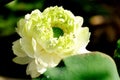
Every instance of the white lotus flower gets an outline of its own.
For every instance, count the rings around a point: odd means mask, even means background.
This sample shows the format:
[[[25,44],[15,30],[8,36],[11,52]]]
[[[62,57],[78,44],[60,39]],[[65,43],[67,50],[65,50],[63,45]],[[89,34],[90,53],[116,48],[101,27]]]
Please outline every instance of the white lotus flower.
[[[13,61],[19,64],[28,64],[28,66],[26,72],[29,75],[33,78],[40,76],[40,74],[42,74],[46,71],[48,67],[54,67],[58,65],[61,59],[65,58],[66,57],[78,54],[86,53],[87,50],[86,49],[87,43],[88,45],[90,35],[89,30],[87,27],[81,27],[83,23],[83,18],[79,16],[74,16],[70,11],[66,10],[65,11],[62,7],[58,7],[56,6],[54,7],[50,7],[46,9],[41,13],[38,9],[35,10],[30,14],[25,15],[25,18],[19,20],[17,29],[17,33],[22,37],[20,39],[14,42],[12,47],[14,53],[17,57],[14,58]]]

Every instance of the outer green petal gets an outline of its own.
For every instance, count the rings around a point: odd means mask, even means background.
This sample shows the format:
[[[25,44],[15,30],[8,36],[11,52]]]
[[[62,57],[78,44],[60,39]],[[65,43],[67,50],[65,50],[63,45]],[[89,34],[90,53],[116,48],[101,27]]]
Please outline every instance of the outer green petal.
[[[80,53],[86,53],[85,49],[86,49],[86,47],[89,42],[90,33],[88,27],[84,27],[80,29],[78,33],[76,33],[76,45],[74,46],[76,50],[80,51],[78,52]],[[84,51],[85,51],[85,52],[84,52]]]
[[[24,57],[28,55],[22,50],[22,47],[20,43],[20,40],[16,40],[18,41],[13,42],[13,46],[12,47],[14,54],[20,57]]]
[[[29,15],[27,16],[26,14],[25,19],[27,20],[31,19],[33,21],[37,22],[41,19],[42,15],[42,13],[37,9],[33,11],[32,12],[29,17]]]
[[[21,46],[22,44],[22,48],[29,57],[34,58],[34,52],[32,44],[32,39],[26,38],[21,38],[20,41]]]
[[[27,57],[15,57],[13,60],[15,63],[20,64],[22,65],[27,64],[33,60],[31,58],[26,56]]]
[[[79,30],[83,27],[81,27],[83,24],[83,18],[79,16],[75,16],[74,21],[75,19],[74,24],[74,32],[75,34],[80,31],[77,30]]]
[[[32,78],[38,77],[40,74],[37,70],[37,66],[35,62],[35,60],[32,61],[32,62],[28,64],[26,71],[27,75],[31,75]]]
[[[19,20],[17,24],[18,27],[16,29],[17,32],[22,38],[26,33],[25,29],[24,31],[25,22],[26,24],[25,19],[24,20],[23,18]]]

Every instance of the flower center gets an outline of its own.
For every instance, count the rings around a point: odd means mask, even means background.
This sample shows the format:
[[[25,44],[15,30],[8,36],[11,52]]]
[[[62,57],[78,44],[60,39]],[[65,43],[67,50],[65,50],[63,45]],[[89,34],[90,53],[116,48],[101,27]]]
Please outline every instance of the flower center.
[[[54,35],[55,38],[59,38],[59,37],[64,35],[64,33],[62,29],[58,27],[52,27],[52,28]]]

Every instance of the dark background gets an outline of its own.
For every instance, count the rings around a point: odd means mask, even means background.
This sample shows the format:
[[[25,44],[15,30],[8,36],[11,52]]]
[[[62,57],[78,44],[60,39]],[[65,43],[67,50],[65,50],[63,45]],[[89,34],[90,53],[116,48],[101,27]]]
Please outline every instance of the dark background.
[[[29,78],[29,76],[26,76],[26,71],[25,73],[26,67],[26,65],[21,65],[13,63],[12,60],[15,56],[12,51],[12,42],[18,39],[19,37],[17,33],[15,31],[16,24],[18,20],[26,14],[29,13],[36,8],[41,10],[42,11],[46,8],[50,6],[54,6],[58,5],[59,6],[63,6],[63,8],[67,9],[73,12],[73,14],[77,16],[81,16],[84,18],[84,22],[83,26],[88,26],[90,30],[91,33],[90,42],[87,47],[88,50],[93,51],[100,51],[111,56],[116,62],[118,69],[118,71],[120,71],[119,66],[119,59],[114,58],[114,53],[117,46],[117,41],[120,37],[120,9],[119,11],[120,5],[120,0],[29,0],[29,3],[28,0],[15,0],[15,2],[10,4],[11,1],[12,3],[12,0],[0,0],[0,76],[10,77],[15,78]]]

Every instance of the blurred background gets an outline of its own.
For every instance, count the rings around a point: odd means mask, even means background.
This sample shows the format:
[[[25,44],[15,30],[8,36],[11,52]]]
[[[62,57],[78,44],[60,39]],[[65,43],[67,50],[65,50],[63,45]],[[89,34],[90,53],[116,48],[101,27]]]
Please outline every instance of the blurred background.
[[[50,6],[54,6],[58,5],[59,6],[63,6],[64,9],[67,9],[73,12],[73,14],[77,16],[81,16],[84,18],[84,22],[83,26],[88,26],[90,30],[91,33],[90,42],[87,47],[88,50],[93,51],[98,51],[103,52],[111,56],[115,61],[118,68],[119,74],[120,72],[120,60],[118,57],[114,57],[116,48],[117,48],[117,42],[120,37],[120,9],[119,11],[120,5],[120,0],[13,0],[0,0],[0,76],[15,78],[31,78],[28,76],[26,76],[26,71],[25,73],[26,67],[26,65],[21,65],[13,63],[12,60],[15,56],[12,51],[12,42],[18,39],[19,37],[17,33],[15,31],[16,24],[20,18],[24,17],[25,14],[30,13],[31,13],[31,11],[37,8],[38,9],[41,11]]]

